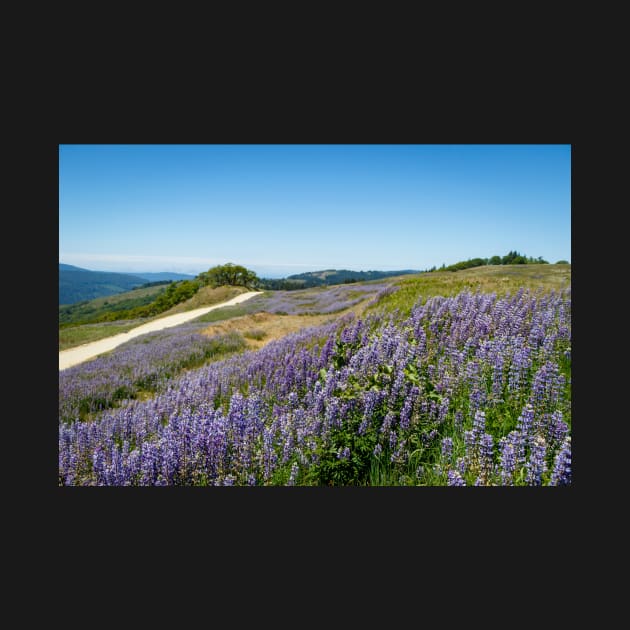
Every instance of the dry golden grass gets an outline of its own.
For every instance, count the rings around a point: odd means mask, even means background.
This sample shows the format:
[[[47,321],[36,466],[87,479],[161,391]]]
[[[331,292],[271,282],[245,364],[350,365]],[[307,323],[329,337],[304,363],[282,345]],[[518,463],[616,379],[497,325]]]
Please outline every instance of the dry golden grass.
[[[264,312],[249,315],[245,315],[222,321],[211,325],[200,332],[206,335],[211,336],[233,332],[238,332],[245,337],[248,348],[253,349],[261,348],[271,341],[278,339],[306,327],[319,325],[332,320],[335,316],[327,315],[306,316],[286,315],[278,315]],[[248,333],[253,334],[257,338],[249,337]]]
[[[282,315],[263,312],[236,317],[213,324],[202,330],[200,333],[211,336],[233,332],[237,332],[243,335],[249,349],[260,349],[272,341],[278,339],[307,327],[322,325],[333,321],[350,312],[360,315],[365,309],[369,300],[367,299],[362,302],[347,309],[332,314],[316,315]]]

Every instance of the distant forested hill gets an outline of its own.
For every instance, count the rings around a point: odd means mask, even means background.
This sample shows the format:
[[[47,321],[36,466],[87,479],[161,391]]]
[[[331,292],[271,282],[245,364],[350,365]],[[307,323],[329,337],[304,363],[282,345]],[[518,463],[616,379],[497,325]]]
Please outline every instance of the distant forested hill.
[[[145,284],[147,280],[143,277],[122,273],[93,271],[81,269],[67,265],[59,264],[59,304],[72,304],[78,302],[121,293]]]
[[[267,288],[280,288],[284,289],[297,288],[306,288],[310,287],[354,282],[374,280],[395,276],[402,275],[419,273],[419,270],[376,271],[377,270],[361,271],[327,269],[327,270],[317,271],[291,275],[285,279],[274,281],[284,286],[272,287]],[[265,279],[265,284],[273,281]]]

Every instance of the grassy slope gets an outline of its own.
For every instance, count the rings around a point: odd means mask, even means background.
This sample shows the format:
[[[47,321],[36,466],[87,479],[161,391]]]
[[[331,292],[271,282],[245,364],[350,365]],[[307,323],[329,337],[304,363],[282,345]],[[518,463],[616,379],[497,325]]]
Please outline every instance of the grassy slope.
[[[439,295],[444,296],[452,296],[463,291],[495,292],[498,296],[508,292],[513,293],[522,287],[531,289],[554,290],[570,287],[571,277],[571,265],[550,265],[502,265],[478,267],[455,272],[434,272],[397,278],[395,284],[400,289],[392,294],[384,297],[379,303],[372,308],[391,310],[398,308],[403,313],[407,313],[420,296],[426,298]]]
[[[95,341],[124,332],[126,332],[148,321],[142,318],[138,320],[127,320],[122,322],[111,322],[81,325],[62,329],[59,332],[59,351],[64,350]]]
[[[61,323],[65,322],[72,323],[90,317],[94,317],[108,312],[127,309],[147,304],[154,300],[160,293],[164,291],[167,285],[159,285],[150,287],[136,289],[109,296],[96,298],[90,301],[69,305],[63,305],[59,307],[59,319]]]
[[[144,323],[166,316],[226,301],[248,290],[241,287],[221,287],[214,289],[207,287],[202,287],[197,294],[190,299],[153,318],[145,318],[133,320],[122,320],[115,322],[108,322],[93,324],[87,324],[59,329],[59,351],[63,350],[111,336],[131,329]],[[125,295],[136,294],[140,291],[148,291],[152,289],[164,289],[158,286],[129,292]],[[101,306],[104,300],[112,301],[113,297],[108,298],[99,298],[93,302],[100,302]],[[116,298],[124,299],[122,294]]]
[[[113,295],[128,291],[147,282],[142,278],[128,274],[113,272],[102,272],[86,270],[69,270],[59,269],[59,304],[71,304],[81,301],[94,299],[98,297]]]
[[[249,291],[245,287],[225,286],[214,288],[207,286],[200,288],[196,294],[188,300],[176,305],[159,316],[165,316],[188,311],[226,301],[238,295]]]

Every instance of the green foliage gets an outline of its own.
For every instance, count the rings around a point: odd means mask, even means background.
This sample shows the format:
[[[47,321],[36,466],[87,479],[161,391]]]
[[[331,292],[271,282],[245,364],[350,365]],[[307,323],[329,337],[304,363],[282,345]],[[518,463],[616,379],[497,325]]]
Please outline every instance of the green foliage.
[[[144,284],[140,287],[138,288],[146,288],[154,286],[160,286],[169,284],[173,281],[171,280],[158,280],[154,281],[150,281]]]
[[[306,288],[307,284],[305,280],[297,279],[270,279],[264,278],[260,279],[259,288],[266,290],[285,290],[289,291],[294,290],[298,290]]]
[[[123,320],[139,319],[158,315],[178,304],[187,300],[194,296],[202,285],[197,279],[168,282],[164,287],[165,282],[155,283],[148,283],[152,286],[127,293],[125,299],[118,299],[114,296],[102,301],[85,302],[59,307],[59,325],[70,324],[76,325],[81,324],[111,322]]]
[[[501,264],[548,264],[548,262],[541,257],[535,258],[531,257],[527,257],[521,254],[516,251],[511,251],[501,259]]]
[[[243,335],[244,337],[253,339],[257,340],[261,340],[268,335],[264,330],[260,329],[251,329],[244,332]]]
[[[252,289],[259,287],[260,281],[255,273],[240,265],[236,265],[232,263],[226,264],[213,267],[206,272],[200,273],[197,277],[199,281],[202,285],[209,285],[213,287],[217,287],[225,285],[236,286],[242,286]]]
[[[59,322],[60,328],[69,325],[76,325],[125,319],[130,319],[130,313],[136,309],[140,309],[152,303],[161,292],[165,291],[164,286],[157,285],[149,287],[140,288],[116,295],[65,305],[59,306]],[[137,317],[143,317],[140,313]]]
[[[151,304],[146,307],[147,315],[153,315],[161,313],[178,304],[191,298],[199,289],[201,285],[197,280],[185,280],[169,284],[165,292],[159,295],[157,299]]]
[[[345,284],[359,282],[366,282],[396,276],[412,274],[418,273],[418,270],[376,271],[372,270],[368,271],[337,270],[332,269],[291,275],[284,279],[268,279],[264,278],[260,280],[260,288],[271,290],[295,290],[307,288],[321,287],[338,284]]]
[[[541,257],[535,258],[522,255],[516,251],[511,251],[502,257],[496,255],[489,258],[474,258],[458,262],[448,266],[442,266],[441,270],[450,271],[454,272],[466,269],[488,265],[503,265],[526,264],[548,264],[548,262]]]
[[[555,263],[556,264],[571,264],[568,261],[564,260],[560,260]]]
[[[487,264],[488,260],[481,258],[474,258],[465,261],[461,261],[452,265],[445,267],[445,271],[458,271],[464,269],[482,266]]]
[[[357,431],[359,422],[357,418],[351,423],[346,423],[340,428],[331,429],[328,442],[319,444],[315,452],[317,456],[315,461],[306,472],[304,481],[305,485],[365,485],[369,476],[372,463],[374,448],[377,442],[377,433],[375,428],[371,427],[361,436]],[[349,448],[350,456],[346,458],[342,455],[345,448]]]
[[[145,284],[145,279],[130,274],[110,272],[99,272],[79,269],[71,270],[60,268],[59,273],[59,305],[65,305],[74,304],[78,302],[122,293]]]

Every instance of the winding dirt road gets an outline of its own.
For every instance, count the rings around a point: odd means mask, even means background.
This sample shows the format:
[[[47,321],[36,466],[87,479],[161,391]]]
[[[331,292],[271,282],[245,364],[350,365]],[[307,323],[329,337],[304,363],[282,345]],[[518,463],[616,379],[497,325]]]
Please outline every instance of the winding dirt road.
[[[185,312],[163,317],[137,327],[126,332],[59,352],[59,370],[63,370],[83,362],[104,353],[133,338],[147,333],[178,325],[194,319],[214,309],[237,304],[249,299],[261,293],[257,291],[250,291],[236,296],[230,300],[210,306],[199,308]]]

